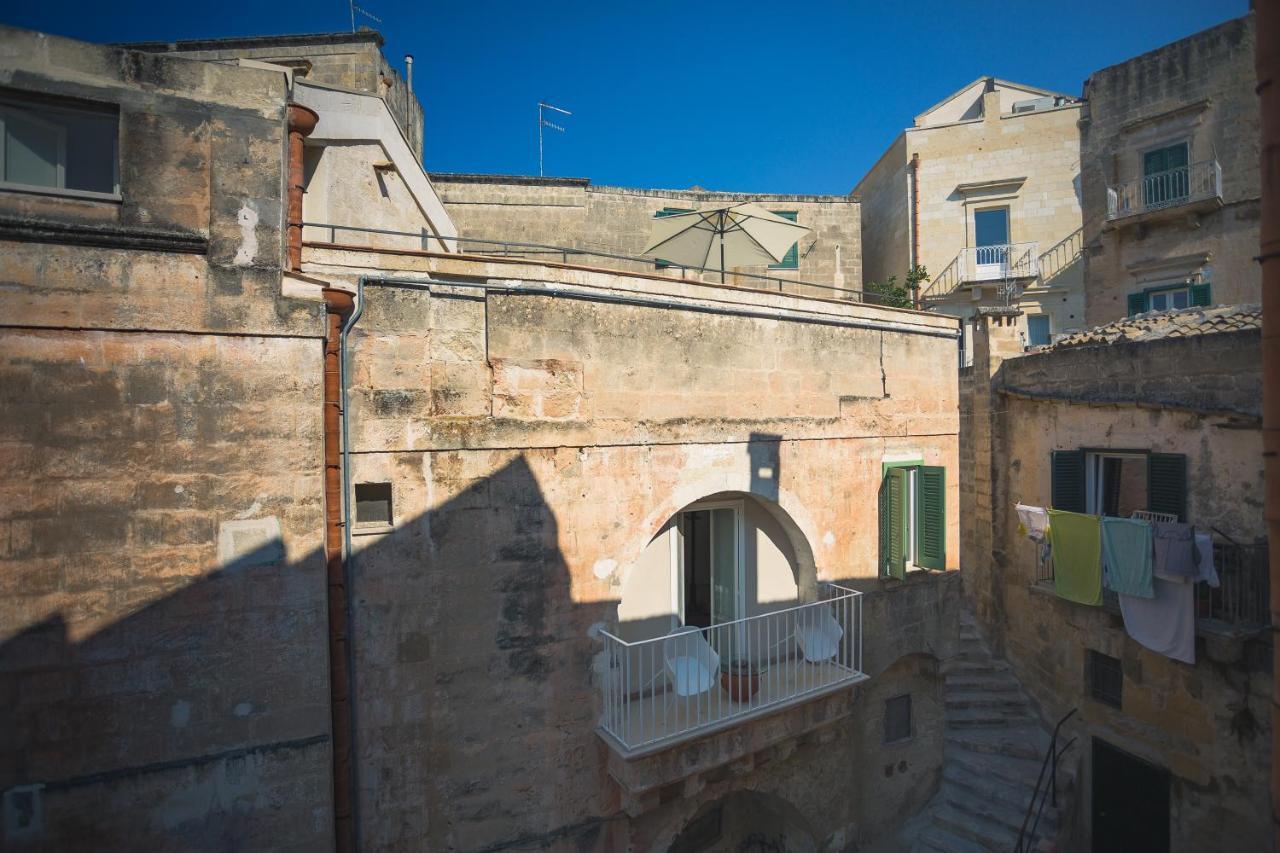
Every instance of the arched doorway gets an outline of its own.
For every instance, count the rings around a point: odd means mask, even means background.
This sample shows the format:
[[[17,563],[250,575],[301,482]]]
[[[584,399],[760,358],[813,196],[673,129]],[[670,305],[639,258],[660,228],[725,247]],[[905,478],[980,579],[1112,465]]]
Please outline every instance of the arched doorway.
[[[743,791],[730,794],[702,809],[685,825],[669,847],[668,853],[813,853],[818,849],[814,837],[802,815],[788,803],[776,797],[752,791]]]

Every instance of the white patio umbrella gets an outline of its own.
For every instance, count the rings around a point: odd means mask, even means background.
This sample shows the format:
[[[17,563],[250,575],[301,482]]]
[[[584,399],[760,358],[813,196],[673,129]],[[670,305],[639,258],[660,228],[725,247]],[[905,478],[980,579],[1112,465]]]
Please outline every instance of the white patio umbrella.
[[[725,270],[730,267],[779,263],[793,244],[810,229],[768,211],[753,203],[742,203],[659,217],[653,221],[651,240],[642,254],[663,260],[673,265],[719,270],[723,282]]]

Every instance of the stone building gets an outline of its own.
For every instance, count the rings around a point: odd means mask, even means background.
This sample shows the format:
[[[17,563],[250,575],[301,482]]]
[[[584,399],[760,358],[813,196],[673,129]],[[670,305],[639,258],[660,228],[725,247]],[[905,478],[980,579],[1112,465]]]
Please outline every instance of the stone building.
[[[6,483],[3,487],[0,618],[0,836],[6,849],[476,850],[528,845],[598,850],[727,849],[756,836],[796,849],[838,849],[888,836],[927,799],[940,777],[945,729],[939,669],[955,648],[958,593],[957,379],[949,363],[960,330],[948,317],[616,269],[456,252],[457,231],[383,97],[300,77],[292,48],[284,65],[220,53],[210,62],[0,29],[0,115],[30,152],[0,183]],[[349,208],[410,238],[366,233],[335,240],[324,218]],[[880,578],[884,535],[896,550]],[[890,471],[905,491],[881,496]]]
[[[864,280],[882,282],[892,275],[902,282],[912,266],[926,267],[930,278],[919,292],[922,307],[968,320],[975,307],[1013,304],[1023,308],[1017,325],[1027,345],[1047,344],[1055,334],[1084,326],[1081,238],[1080,161],[1077,122],[1082,111],[1079,98],[989,77],[977,80],[922,113],[895,140],[853,191],[862,202]]]
[[[294,78],[340,90],[379,95],[385,102],[419,163],[423,160],[423,108],[412,88],[411,74],[403,79],[382,53],[383,37],[377,32],[366,28],[353,32],[184,40],[169,42],[148,42],[119,45],[128,49],[217,63],[259,62],[286,68]],[[411,57],[406,57],[406,65],[411,65]]]
[[[1092,74],[1085,83],[1086,106],[1080,117],[1081,160],[1087,276],[1086,320],[1091,327],[1137,313],[1199,305],[1257,303],[1260,295],[1260,271],[1254,260],[1259,245],[1259,110],[1254,88],[1254,27],[1250,14]]]
[[[1049,721],[1074,712],[1062,729],[1063,849],[1077,849],[1103,838],[1111,849],[1270,850],[1268,795],[1271,754],[1271,647],[1261,451],[1260,310],[1254,305],[1145,314],[1064,338],[1048,349],[1024,355],[1010,308],[978,311],[974,362],[961,373],[962,572],[981,632],[1004,657]],[[1055,595],[1053,563],[1019,530],[1016,503],[1128,517],[1134,510],[1164,512],[1211,534],[1220,587],[1196,583],[1188,616],[1195,615],[1194,664],[1176,660],[1145,647],[1130,635],[1113,595],[1104,596],[1100,607],[1078,604]]]
[[[592,185],[588,179],[434,173],[430,176],[463,237],[479,240],[499,240],[567,247],[627,256],[640,255],[649,240],[654,215],[750,201],[812,229],[777,265],[738,268],[735,283],[776,290],[776,284],[752,276],[809,282],[840,290],[859,291],[862,283],[860,206],[856,196],[839,196],[714,192],[695,188],[688,190],[639,189]],[[621,265],[635,271],[653,271],[654,263]],[[485,243],[464,243],[464,250],[486,251]],[[822,288],[808,288],[809,295],[822,295]],[[672,275],[684,275],[688,272],[668,267]],[[718,280],[718,273],[703,275],[703,279]],[[601,264],[601,259],[587,259],[582,262]],[[602,262],[618,267],[616,260]]]

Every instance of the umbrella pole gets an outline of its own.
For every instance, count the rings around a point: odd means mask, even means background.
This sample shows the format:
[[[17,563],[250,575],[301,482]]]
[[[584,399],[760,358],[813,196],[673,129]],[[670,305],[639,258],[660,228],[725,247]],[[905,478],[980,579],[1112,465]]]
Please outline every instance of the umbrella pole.
[[[725,283],[725,252],[723,235],[722,234],[721,239],[720,253],[721,257],[721,280],[722,284]]]

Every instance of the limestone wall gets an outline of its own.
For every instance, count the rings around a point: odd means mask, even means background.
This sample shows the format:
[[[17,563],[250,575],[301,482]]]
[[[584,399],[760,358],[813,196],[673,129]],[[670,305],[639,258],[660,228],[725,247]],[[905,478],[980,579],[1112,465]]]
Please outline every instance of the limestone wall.
[[[1126,316],[1126,296],[1150,286],[1200,276],[1212,282],[1212,304],[1258,303],[1261,277],[1253,257],[1257,254],[1259,205],[1259,111],[1254,86],[1254,28],[1251,14],[1094,73],[1085,83],[1088,106],[1081,123],[1081,151],[1088,286],[1087,323],[1092,327]],[[1147,218],[1116,228],[1107,223],[1107,187],[1142,178],[1142,152],[1186,140],[1191,164],[1216,159],[1222,167],[1222,205],[1199,206],[1161,219]]]
[[[1045,506],[1051,498],[1050,453],[1056,449],[1095,448],[1138,449],[1185,454],[1188,458],[1188,521],[1246,544],[1265,539],[1260,433],[1256,419],[1261,385],[1257,333],[1231,333],[1041,353],[1001,360],[1008,330],[983,324],[977,329],[974,366],[962,386],[962,425],[972,417],[974,441],[962,440],[962,501],[976,500],[962,523],[964,582],[985,631],[1004,653],[1050,723],[1074,707],[1080,712],[1068,730],[1079,737],[1072,762],[1080,769],[1073,818],[1077,838],[1089,837],[1092,738],[1096,737],[1172,772],[1172,850],[1268,849],[1267,796],[1271,649],[1264,634],[1226,635],[1201,631],[1193,667],[1147,650],[1127,635],[1118,612],[1066,602],[1036,584],[1036,547],[1017,533],[1016,502]],[[1091,699],[1087,675],[1089,649],[1120,659],[1124,674],[1121,710]]]
[[[858,291],[862,281],[861,239],[858,201],[852,197],[635,189],[592,185],[584,179],[432,174],[431,179],[463,237],[564,246],[625,255],[639,255],[649,240],[653,215],[664,207],[695,209],[715,204],[755,202],[772,211],[796,211],[798,223],[813,229],[799,241],[797,270],[786,270],[755,266],[740,267],[741,272],[787,279],[795,279]]]
[[[120,202],[0,192],[0,389],[4,482],[0,486],[0,779],[6,817],[0,848],[56,850],[233,848],[316,849],[331,844],[329,726],[320,480],[321,311],[280,298],[284,85],[281,75],[126,52],[0,28],[0,86],[118,105],[121,129]]]
[[[589,849],[664,849],[695,810],[742,786],[772,789],[810,815],[819,837],[871,838],[892,826],[891,791],[910,790],[900,808],[927,797],[941,759],[936,667],[877,678],[905,654],[945,656],[954,645],[954,600],[944,579],[889,587],[877,578],[877,494],[884,458],[914,455],[954,471],[956,464],[954,325],[944,318],[735,289],[516,264],[378,255],[386,275],[459,281],[459,285],[366,284],[367,309],[352,337],[353,391],[351,409],[355,482],[391,482],[396,525],[356,537],[362,805],[369,849],[470,848],[563,837]],[[868,592],[864,641],[871,680],[866,691],[830,699],[842,708],[818,740],[777,734],[804,725],[808,710],[723,733],[741,761],[636,795],[622,791],[607,771],[609,749],[599,738],[598,628],[618,629],[619,604],[647,546],[675,513],[695,500],[744,492],[778,518],[813,578],[851,583]],[[885,697],[919,692],[920,740],[883,749],[876,739]],[[374,256],[312,248],[306,268],[317,276],[343,276]],[[958,561],[954,476],[948,479],[948,566]],[[691,762],[711,748],[698,742],[670,754]]]

